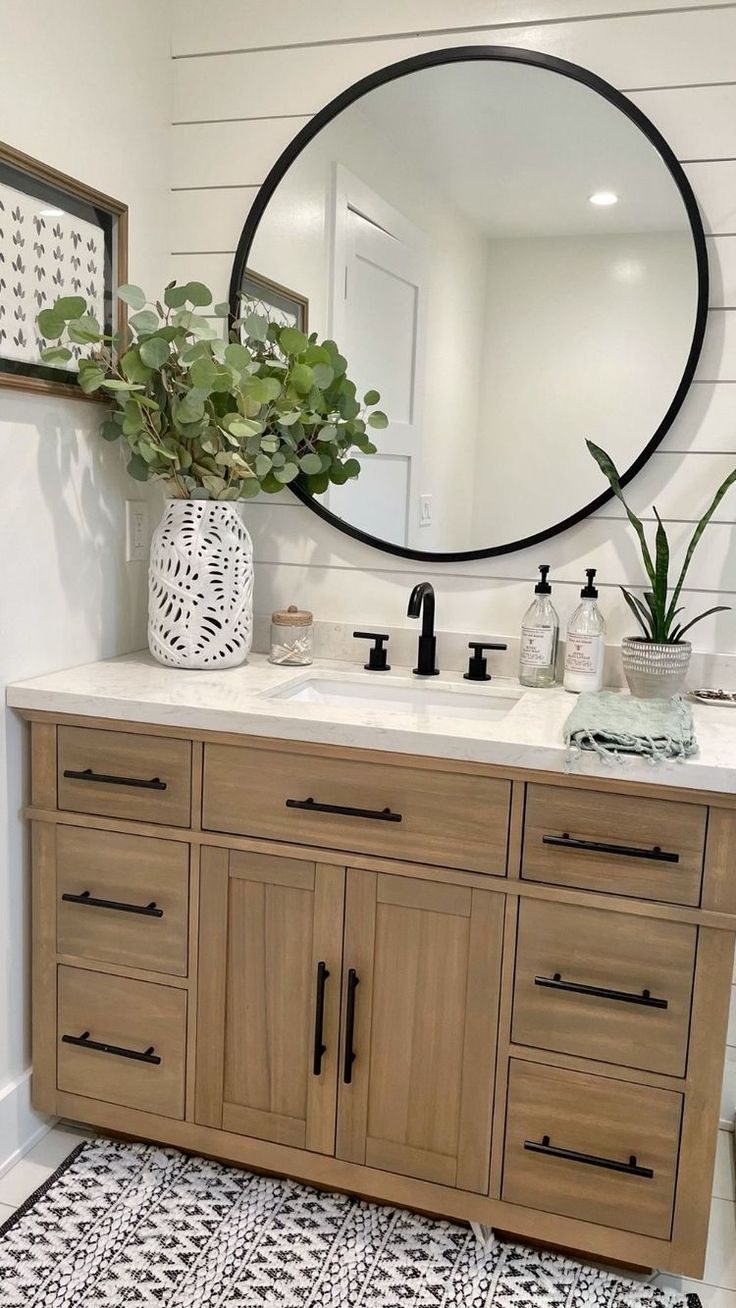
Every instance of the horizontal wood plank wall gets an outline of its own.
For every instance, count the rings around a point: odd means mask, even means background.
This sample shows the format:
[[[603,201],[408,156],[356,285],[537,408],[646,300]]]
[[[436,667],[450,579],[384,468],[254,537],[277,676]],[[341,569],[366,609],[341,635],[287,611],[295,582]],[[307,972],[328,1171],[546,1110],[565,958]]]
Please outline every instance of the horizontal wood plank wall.
[[[237,238],[258,188],[278,154],[309,117],[342,88],[379,67],[418,52],[444,46],[493,43],[543,50],[589,67],[630,96],[664,133],[684,166],[699,202],[707,234],[712,284],[708,330],[696,380],[674,427],[630,489],[631,504],[650,521],[655,501],[677,548],[689,535],[716,484],[736,462],[736,88],[733,53],[736,43],[736,5],[688,0],[499,0],[491,7],[486,0],[374,0],[368,7],[353,0],[324,0],[318,7],[287,0],[269,10],[251,0],[211,0],[205,11],[197,0],[178,0],[173,36],[175,150],[171,234],[171,276],[202,278],[224,299]],[[437,592],[439,629],[515,636],[540,556],[537,549],[464,565],[418,565],[371,550],[333,530],[286,494],[249,504],[247,513],[256,555],[256,609],[260,615],[297,599],[324,621],[401,623],[409,587],[421,575],[431,579]],[[563,622],[576,601],[583,568],[596,565],[612,642],[629,632],[629,618],[617,587],[641,575],[637,552],[619,506],[608,505],[593,518],[545,545]],[[684,599],[694,612],[718,603],[736,605],[736,493],[721,504],[706,547],[696,556]],[[736,616],[731,611],[706,620],[694,632],[696,649],[736,653]],[[736,985],[723,1105],[724,1121],[736,1109]]]

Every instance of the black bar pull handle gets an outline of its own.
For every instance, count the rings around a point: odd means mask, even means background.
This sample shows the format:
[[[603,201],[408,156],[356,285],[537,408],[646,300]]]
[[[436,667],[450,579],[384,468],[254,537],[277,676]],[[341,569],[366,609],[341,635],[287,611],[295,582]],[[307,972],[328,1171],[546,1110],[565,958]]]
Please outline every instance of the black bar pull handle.
[[[154,901],[146,905],[138,905],[120,901],[115,901],[93,896],[89,890],[77,894],[66,892],[61,895],[62,901],[79,905],[125,912],[156,918],[163,918],[164,910],[158,907]]]
[[[319,802],[310,797],[304,800],[288,799],[284,802],[286,807],[308,811],[392,822],[402,822],[402,815],[394,812],[388,807],[381,810],[367,809]]]
[[[79,1036],[64,1034],[61,1042],[81,1047],[153,1065],[161,1065],[161,1057],[154,1053],[154,1046],[150,1046],[144,1051],[139,1051],[102,1042],[91,1040],[89,1031],[85,1031]]]
[[[349,1085],[352,1081],[352,1067],[356,1057],[353,1045],[354,1041],[355,1007],[355,996],[357,987],[359,983],[359,977],[355,969],[351,968],[348,972],[344,1059],[343,1078],[345,1084]]]
[[[607,999],[615,1001],[659,1009],[668,1009],[668,1000],[661,998],[653,997],[647,988],[640,993],[621,991],[593,985],[563,980],[561,973],[556,973],[551,977],[536,976],[533,981],[536,986]]]
[[[541,843],[573,850],[578,850],[672,863],[678,863],[680,858],[679,854],[662,850],[661,847],[645,848],[632,847],[571,837],[569,833],[565,833],[561,836],[544,835]]]
[[[162,791],[167,790],[167,784],[158,777],[147,779],[94,772],[90,767],[81,771],[68,769],[63,772],[64,778],[104,784],[118,785]]]
[[[319,961],[317,969],[317,980],[315,1014],[313,1062],[313,1073],[316,1077],[321,1075],[322,1065],[322,1058],[327,1048],[323,1042],[323,1035],[325,992],[326,981],[331,976],[324,961]]]
[[[654,1178],[655,1174],[653,1169],[640,1166],[635,1155],[630,1156],[628,1162],[624,1162],[551,1145],[549,1136],[545,1134],[541,1142],[525,1140],[523,1145],[525,1150],[618,1172],[650,1179]]]

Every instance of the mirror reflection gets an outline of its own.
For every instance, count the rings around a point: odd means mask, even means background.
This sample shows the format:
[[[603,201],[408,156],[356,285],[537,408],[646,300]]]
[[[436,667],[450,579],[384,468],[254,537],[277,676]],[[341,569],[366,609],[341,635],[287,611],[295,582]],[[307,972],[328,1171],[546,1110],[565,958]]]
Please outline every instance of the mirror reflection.
[[[379,452],[363,457],[360,478],[328,490],[319,500],[340,520],[392,546],[418,552],[449,553],[496,549],[552,529],[587,506],[605,487],[584,445],[587,436],[608,450],[622,470],[635,464],[662,424],[686,370],[696,325],[698,274],[693,232],[680,190],[656,148],[635,122],[591,87],[547,67],[474,59],[424,68],[376,87],[346,108],[305,146],[271,196],[246,256],[249,273],[276,285],[283,322],[308,312],[309,329],[336,339],[360,391],[377,387],[390,426],[373,436]]]

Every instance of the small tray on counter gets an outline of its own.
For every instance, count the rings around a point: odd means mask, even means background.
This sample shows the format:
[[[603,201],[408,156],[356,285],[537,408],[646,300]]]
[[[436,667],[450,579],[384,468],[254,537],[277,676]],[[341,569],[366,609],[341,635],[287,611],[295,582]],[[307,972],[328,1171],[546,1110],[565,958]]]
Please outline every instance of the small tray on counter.
[[[702,688],[688,691],[688,698],[698,703],[705,704],[711,704],[730,707],[736,707],[736,691],[725,691],[721,689],[707,688]]]

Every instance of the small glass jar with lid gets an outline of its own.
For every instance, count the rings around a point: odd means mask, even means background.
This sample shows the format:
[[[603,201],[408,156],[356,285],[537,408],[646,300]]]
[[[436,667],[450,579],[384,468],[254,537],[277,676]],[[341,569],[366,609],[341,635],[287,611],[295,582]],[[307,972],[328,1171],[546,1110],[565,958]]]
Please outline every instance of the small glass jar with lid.
[[[290,605],[286,610],[274,611],[272,615],[270,652],[269,659],[272,663],[282,665],[310,665],[313,660],[313,614],[294,605]]]

